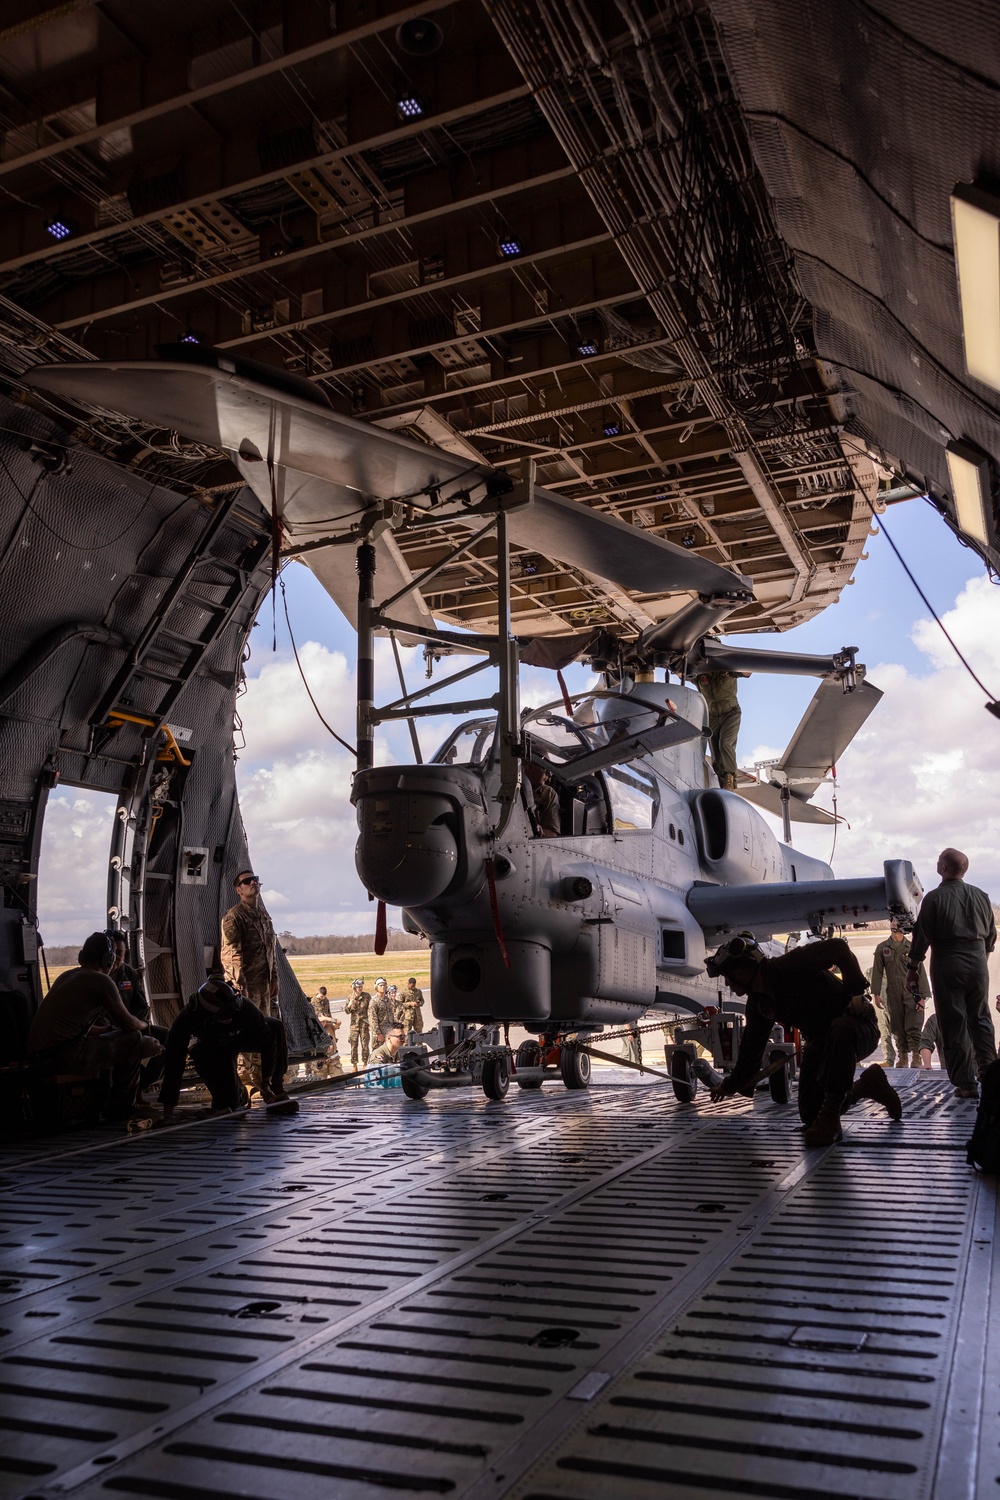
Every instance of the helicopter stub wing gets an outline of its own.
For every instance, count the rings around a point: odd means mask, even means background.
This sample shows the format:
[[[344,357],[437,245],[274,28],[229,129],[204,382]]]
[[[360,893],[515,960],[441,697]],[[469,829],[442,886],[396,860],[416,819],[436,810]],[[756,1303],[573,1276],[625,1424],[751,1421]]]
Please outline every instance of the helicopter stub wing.
[[[430,508],[429,490],[468,489],[494,472],[485,459],[479,467],[461,456],[337,413],[323,403],[265,385],[255,366],[252,375],[238,372],[239,363],[219,352],[215,364],[162,361],[87,362],[39,367],[26,374],[25,382],[67,399],[123,413],[150,425],[176,430],[186,439],[224,449],[239,459],[244,476],[259,468],[251,486],[268,507],[260,486],[270,482],[269,466],[334,485],[338,504],[321,512],[330,519],[328,535],[346,530],[350,523],[344,511],[344,495],[350,491],[355,513],[361,500],[404,498],[419,508]],[[530,505],[509,515],[508,530],[513,543],[624,588],[646,592],[686,591],[716,593],[738,590],[752,598],[751,581],[606,513],[537,487]],[[280,510],[286,527],[310,526],[316,515],[296,489]],[[479,528],[483,519],[442,505],[441,519],[465,528]]]
[[[758,937],[808,926],[817,928],[827,923],[846,924],[876,920],[892,915],[915,917],[924,891],[908,860],[885,861],[882,876],[797,882],[776,882],[741,886],[701,885],[693,887],[687,894],[687,906],[706,933],[716,935],[731,931],[752,930]]]

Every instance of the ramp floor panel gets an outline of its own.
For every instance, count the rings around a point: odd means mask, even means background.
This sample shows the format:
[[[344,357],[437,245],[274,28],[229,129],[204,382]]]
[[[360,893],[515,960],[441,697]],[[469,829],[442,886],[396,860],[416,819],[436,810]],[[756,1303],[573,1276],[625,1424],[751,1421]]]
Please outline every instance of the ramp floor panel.
[[[669,1088],[605,1069],[587,1093],[548,1087],[490,1105],[472,1091],[409,1102],[396,1091],[321,1091],[303,1099],[299,1115],[275,1119],[258,1112],[122,1139],[94,1135],[0,1149],[6,1211],[0,1241],[0,1496],[102,1495],[309,1500],[415,1494],[573,1500],[612,1496],[934,1497],[995,1493],[1000,1466],[1000,1337],[990,1334],[996,1191],[964,1164],[974,1107],[954,1099],[943,1075],[897,1074],[907,1113],[896,1125],[872,1104],[851,1112],[842,1145],[807,1152],[795,1111],[763,1100],[679,1105]]]

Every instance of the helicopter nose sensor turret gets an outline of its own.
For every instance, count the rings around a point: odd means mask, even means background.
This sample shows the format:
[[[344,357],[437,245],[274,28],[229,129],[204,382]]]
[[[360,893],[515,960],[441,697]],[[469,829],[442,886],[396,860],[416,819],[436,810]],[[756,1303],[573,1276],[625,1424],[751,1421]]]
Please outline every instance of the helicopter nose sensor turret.
[[[360,879],[376,898],[394,906],[421,907],[444,897],[468,899],[475,895],[485,880],[485,859],[489,826],[482,779],[478,773],[465,767],[434,764],[416,767],[373,768],[356,775],[351,796],[358,813],[359,837],[356,848],[356,865]]]

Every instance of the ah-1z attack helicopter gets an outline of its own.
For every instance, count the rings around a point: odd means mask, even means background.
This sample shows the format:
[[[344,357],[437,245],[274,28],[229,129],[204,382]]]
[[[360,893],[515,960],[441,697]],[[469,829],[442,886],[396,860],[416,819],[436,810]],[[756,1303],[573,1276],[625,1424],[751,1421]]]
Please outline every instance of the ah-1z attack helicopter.
[[[630,1024],[650,1009],[696,1013],[722,1003],[718,983],[705,973],[706,947],[746,927],[759,937],[796,928],[914,914],[922,891],[908,861],[887,860],[879,877],[836,880],[829,865],[790,848],[791,821],[832,821],[809,800],[881,696],[856,665],[853,647],[826,658],[732,648],[712,638],[728,614],[752,596],[749,580],[626,523],[535,486],[529,470],[519,483],[465,452],[452,452],[337,414],[310,383],[197,346],[156,361],[51,366],[33,371],[27,380],[57,395],[131,416],[227,452],[274,520],[302,538],[283,552],[302,557],[358,629],[357,769],[352,794],[359,821],[357,871],[375,899],[403,907],[406,924],[431,942],[431,1007],[444,1028],[481,1028],[432,1067],[423,1053],[409,1056],[401,1081],[412,1098],[433,1087],[480,1082],[488,1097],[502,1098],[512,1075],[526,1088],[558,1075],[572,1089],[589,1081],[590,1058],[579,1042],[608,1023]],[[694,593],[692,602],[629,642],[556,639],[530,642],[523,659],[557,667],[583,655],[603,674],[604,687],[521,714],[518,687],[519,645],[511,626],[511,542],[623,588]],[[764,780],[737,792],[718,789],[705,756],[705,699],[687,682],[653,681],[657,666],[687,678],[706,669],[811,674],[823,680],[785,754]],[[497,629],[490,635],[443,629],[432,619],[422,594],[436,576],[491,532],[496,537]],[[437,652],[479,652],[483,660],[380,708],[374,701],[374,644],[378,632],[428,644]],[[379,724],[475,709],[429,764],[375,766],[374,735]],[[393,537],[445,522],[457,537],[453,547],[414,578]],[[470,703],[418,701],[491,665],[498,669],[498,692]],[[542,837],[529,789],[548,773],[560,830]],[[540,1038],[511,1053],[498,1028],[520,1023]],[[782,816],[784,843],[777,839],[750,800]]]

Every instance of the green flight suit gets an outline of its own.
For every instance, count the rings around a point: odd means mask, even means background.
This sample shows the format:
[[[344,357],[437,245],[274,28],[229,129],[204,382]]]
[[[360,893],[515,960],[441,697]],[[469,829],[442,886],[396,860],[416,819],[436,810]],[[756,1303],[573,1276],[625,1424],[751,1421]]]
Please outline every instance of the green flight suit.
[[[900,1066],[908,1066],[912,1058],[918,1051],[923,1015],[916,1002],[917,998],[906,989],[907,965],[910,959],[911,945],[907,937],[895,942],[889,937],[875,948],[871,980],[873,994],[880,996],[885,992],[885,1005]],[[930,997],[930,990],[925,969],[921,963],[918,973],[918,996],[922,1001]]]
[[[989,1008],[989,976],[987,958],[996,945],[997,934],[990,898],[986,893],[960,879],[946,879],[924,897],[912,935],[910,963],[920,962],[930,949],[930,973],[940,1034],[940,1052],[951,1082],[956,1088],[973,1089],[987,1066],[997,1058],[996,1040]]]
[[[731,782],[735,783],[737,769],[736,748],[741,719],[736,683],[738,674],[728,671],[713,671],[699,674],[694,681],[698,690],[706,700],[709,716],[710,739],[713,768],[721,787]]]

